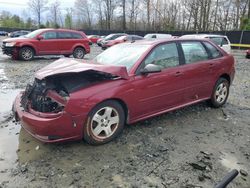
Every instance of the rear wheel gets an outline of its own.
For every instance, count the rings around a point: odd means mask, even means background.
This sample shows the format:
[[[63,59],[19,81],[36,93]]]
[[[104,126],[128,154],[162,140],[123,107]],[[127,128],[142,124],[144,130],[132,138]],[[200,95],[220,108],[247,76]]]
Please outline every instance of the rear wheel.
[[[19,57],[21,60],[28,61],[33,59],[34,57],[34,50],[30,47],[22,47],[19,51]]]
[[[73,57],[79,59],[83,59],[85,55],[85,51],[82,47],[78,47],[74,49],[73,53]]]
[[[228,80],[224,78],[220,78],[216,83],[216,85],[215,85],[211,99],[212,100],[210,100],[213,107],[218,108],[225,104],[227,100],[229,93],[229,82]]]
[[[114,101],[106,101],[96,106],[90,113],[88,117],[88,121],[86,125],[84,127],[84,140],[90,144],[97,145],[103,144],[108,142],[112,140],[119,135],[122,131],[124,127],[125,120],[125,116],[124,111],[122,107],[118,102]]]

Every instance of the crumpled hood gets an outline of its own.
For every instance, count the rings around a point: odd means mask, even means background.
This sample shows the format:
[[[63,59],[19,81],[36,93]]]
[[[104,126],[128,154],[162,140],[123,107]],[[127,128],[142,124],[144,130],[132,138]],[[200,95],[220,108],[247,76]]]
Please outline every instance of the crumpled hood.
[[[106,73],[121,77],[121,78],[128,79],[128,75],[127,70],[125,66],[120,66],[104,65],[83,61],[85,62],[80,62],[73,59],[65,58],[61,58],[36,72],[35,76],[36,78],[41,80],[47,77],[54,75],[64,74],[71,73],[78,73],[86,71],[97,71]]]

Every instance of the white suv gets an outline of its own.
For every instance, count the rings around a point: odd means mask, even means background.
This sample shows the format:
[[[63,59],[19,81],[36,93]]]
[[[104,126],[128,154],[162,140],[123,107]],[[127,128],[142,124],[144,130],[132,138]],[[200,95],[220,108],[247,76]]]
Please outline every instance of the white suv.
[[[191,38],[197,39],[201,39],[205,38],[209,39],[224,50],[225,51],[228,53],[232,52],[231,51],[231,44],[227,36],[220,35],[206,34],[192,34],[188,35],[184,35],[179,38],[188,39],[193,39]]]

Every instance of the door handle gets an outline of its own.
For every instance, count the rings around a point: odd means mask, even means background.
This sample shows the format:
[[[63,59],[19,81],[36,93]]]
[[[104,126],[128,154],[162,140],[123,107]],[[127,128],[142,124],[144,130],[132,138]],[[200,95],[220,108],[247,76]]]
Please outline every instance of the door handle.
[[[175,73],[175,76],[178,77],[182,75],[182,72],[179,71]]]

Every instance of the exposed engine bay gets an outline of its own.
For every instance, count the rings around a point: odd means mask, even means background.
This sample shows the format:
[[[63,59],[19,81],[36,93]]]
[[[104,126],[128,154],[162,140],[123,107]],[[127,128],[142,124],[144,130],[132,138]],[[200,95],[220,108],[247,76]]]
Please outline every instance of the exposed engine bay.
[[[91,70],[92,71],[88,71],[77,73],[72,73],[52,75],[41,80],[37,79],[32,84],[28,84],[25,91],[22,96],[21,104],[25,111],[28,111],[30,108],[36,111],[46,113],[50,112],[53,113],[57,113],[63,110],[66,103],[69,97],[69,94],[80,89],[85,88],[93,84],[101,81],[110,80],[117,78],[117,77],[110,74],[105,73]]]

